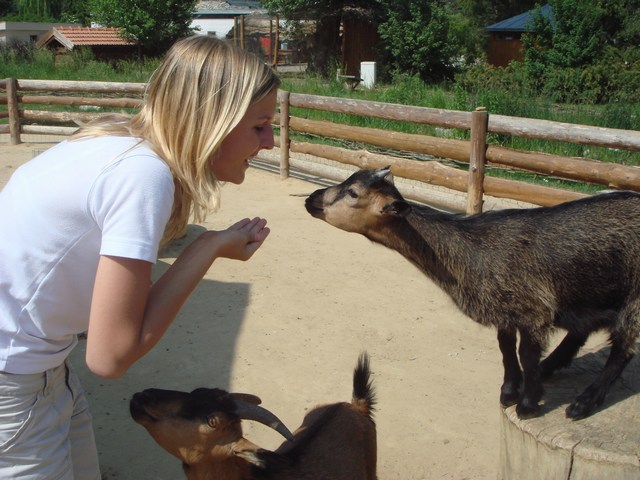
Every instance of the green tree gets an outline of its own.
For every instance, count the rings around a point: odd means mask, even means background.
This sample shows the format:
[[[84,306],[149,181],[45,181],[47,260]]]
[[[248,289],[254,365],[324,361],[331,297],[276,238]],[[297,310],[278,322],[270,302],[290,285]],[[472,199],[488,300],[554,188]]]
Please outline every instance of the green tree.
[[[52,22],[60,18],[60,14],[62,6],[63,0],[16,0],[9,2],[2,0],[0,3],[0,15],[7,16],[13,21]]]
[[[599,0],[600,7],[603,11],[603,27],[607,37],[607,43],[618,48],[627,48],[640,47],[640,0]]]
[[[597,0],[550,0],[549,4],[553,9],[553,21],[543,17],[540,10],[534,15],[532,26],[533,33],[523,36],[526,58],[534,58],[538,61],[543,61],[547,66],[558,67],[579,67],[592,64],[597,62],[606,45],[614,40],[625,22],[624,15],[615,14],[613,9],[607,13],[606,7],[612,7],[614,3],[619,4],[626,0]]]
[[[68,23],[77,23],[86,26],[90,26],[91,20],[89,6],[88,2],[84,0],[64,0],[62,7],[61,20]]]
[[[61,21],[71,23],[79,23],[85,25],[90,24],[88,5],[85,0],[0,0],[0,17],[9,17],[13,21],[37,21],[46,22]]]
[[[393,69],[397,72],[419,75],[422,80],[430,82],[443,80],[451,77],[455,70],[455,56],[460,50],[455,38],[450,31],[450,11],[443,0],[413,0],[409,2],[399,2],[395,0],[378,0],[385,8],[386,20],[380,24],[379,31]]]
[[[533,18],[532,25],[533,33],[523,36],[525,55],[525,67],[530,79],[537,89],[557,101],[570,102],[597,103],[606,102],[612,99],[634,96],[633,90],[638,84],[638,66],[640,62],[640,29],[638,22],[640,11],[640,0],[550,0],[549,4],[553,9],[553,18],[545,18],[539,10]]]
[[[0,18],[1,18],[14,14],[16,10],[15,4],[13,0],[0,0]]]
[[[553,31],[553,46],[549,53],[548,58],[551,64],[561,67],[576,67],[591,64],[597,59],[605,44],[606,35],[603,29],[604,12],[599,5],[591,0],[552,0],[550,3],[554,10],[555,25]]]
[[[546,68],[550,63],[548,57],[553,45],[554,22],[548,17],[543,15],[539,6],[532,18],[529,28],[531,32],[522,36],[522,40],[524,51],[525,64],[527,73],[532,82],[532,84],[538,88],[542,87],[542,78]]]
[[[132,0],[125,2],[118,0],[90,0],[90,7],[93,21],[105,26],[122,28],[124,37],[137,43],[146,55],[157,55],[164,52],[177,40],[193,33],[190,24],[196,0]]]

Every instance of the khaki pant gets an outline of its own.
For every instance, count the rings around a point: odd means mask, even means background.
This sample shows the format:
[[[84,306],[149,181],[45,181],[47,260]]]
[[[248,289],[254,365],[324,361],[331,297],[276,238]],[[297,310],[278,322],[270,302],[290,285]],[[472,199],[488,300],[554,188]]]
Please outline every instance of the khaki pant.
[[[70,366],[65,364],[40,374],[21,375],[0,373],[0,480],[97,480],[101,479],[91,418],[84,392],[74,371]]]

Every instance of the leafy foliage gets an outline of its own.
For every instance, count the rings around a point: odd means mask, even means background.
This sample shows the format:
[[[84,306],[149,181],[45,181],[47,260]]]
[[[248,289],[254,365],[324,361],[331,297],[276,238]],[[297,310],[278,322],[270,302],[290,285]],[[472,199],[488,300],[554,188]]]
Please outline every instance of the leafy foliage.
[[[13,21],[53,22],[60,21],[75,23],[88,24],[88,17],[87,2],[83,0],[0,0],[0,17]]]
[[[457,46],[452,42],[449,34],[450,28],[448,12],[443,1],[439,0],[416,0],[409,2],[398,2],[394,0],[380,0],[381,4],[385,7],[386,19],[379,27],[379,32],[392,64],[396,71],[406,73],[419,75],[424,81],[438,81],[451,77],[454,68],[452,61]]]
[[[15,13],[15,6],[13,0],[0,0],[0,17],[5,17],[11,15]]]
[[[93,21],[106,26],[123,28],[125,37],[139,44],[145,53],[149,55],[159,54],[163,52],[178,39],[189,35],[193,33],[190,27],[191,15],[197,0],[131,0],[124,2],[117,0],[90,0],[90,9]]]
[[[77,23],[85,26],[89,26],[91,22],[90,17],[89,3],[85,0],[64,0],[61,15],[61,20],[67,23]]]
[[[532,85],[540,92],[559,102],[605,103],[613,99],[636,101],[640,98],[637,79],[640,72],[640,50],[637,45],[640,38],[640,28],[628,18],[638,19],[640,14],[640,0],[596,0],[549,0],[554,12],[554,21],[544,18],[538,10],[532,24],[533,33],[522,36],[525,53],[525,65]]]
[[[14,0],[12,1],[0,0],[0,13],[5,19],[10,21],[37,22],[53,22],[59,16],[62,5],[62,0]]]
[[[26,17],[48,19],[59,18],[62,8],[62,0],[18,0],[17,2],[18,12]]]
[[[346,2],[343,0],[331,0],[327,1],[315,0],[261,0],[261,4],[272,14],[280,14],[283,18],[294,19],[319,19],[324,15],[333,13],[336,14],[340,12],[345,4],[350,4],[354,2]]]

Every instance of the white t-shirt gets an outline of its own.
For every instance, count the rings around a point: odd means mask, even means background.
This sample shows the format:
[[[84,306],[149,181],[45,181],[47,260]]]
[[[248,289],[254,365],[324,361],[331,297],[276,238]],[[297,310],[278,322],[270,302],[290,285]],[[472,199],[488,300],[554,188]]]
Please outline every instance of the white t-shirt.
[[[169,167],[146,145],[133,138],[119,137],[96,137],[59,144],[18,168],[0,194],[0,371],[19,374],[38,373],[61,364],[77,342],[76,335],[87,330],[93,288],[99,255],[110,255],[156,262],[160,241],[173,206],[174,184]]]

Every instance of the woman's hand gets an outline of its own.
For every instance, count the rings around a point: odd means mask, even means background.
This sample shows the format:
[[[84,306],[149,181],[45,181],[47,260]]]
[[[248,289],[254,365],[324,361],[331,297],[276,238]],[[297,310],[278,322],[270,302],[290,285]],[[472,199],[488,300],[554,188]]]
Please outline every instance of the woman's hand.
[[[211,234],[215,234],[215,239],[219,244],[217,257],[221,257],[245,261],[249,259],[263,243],[271,231],[266,225],[267,221],[257,217],[253,219],[243,219],[223,231],[215,232],[208,232],[202,235]]]

